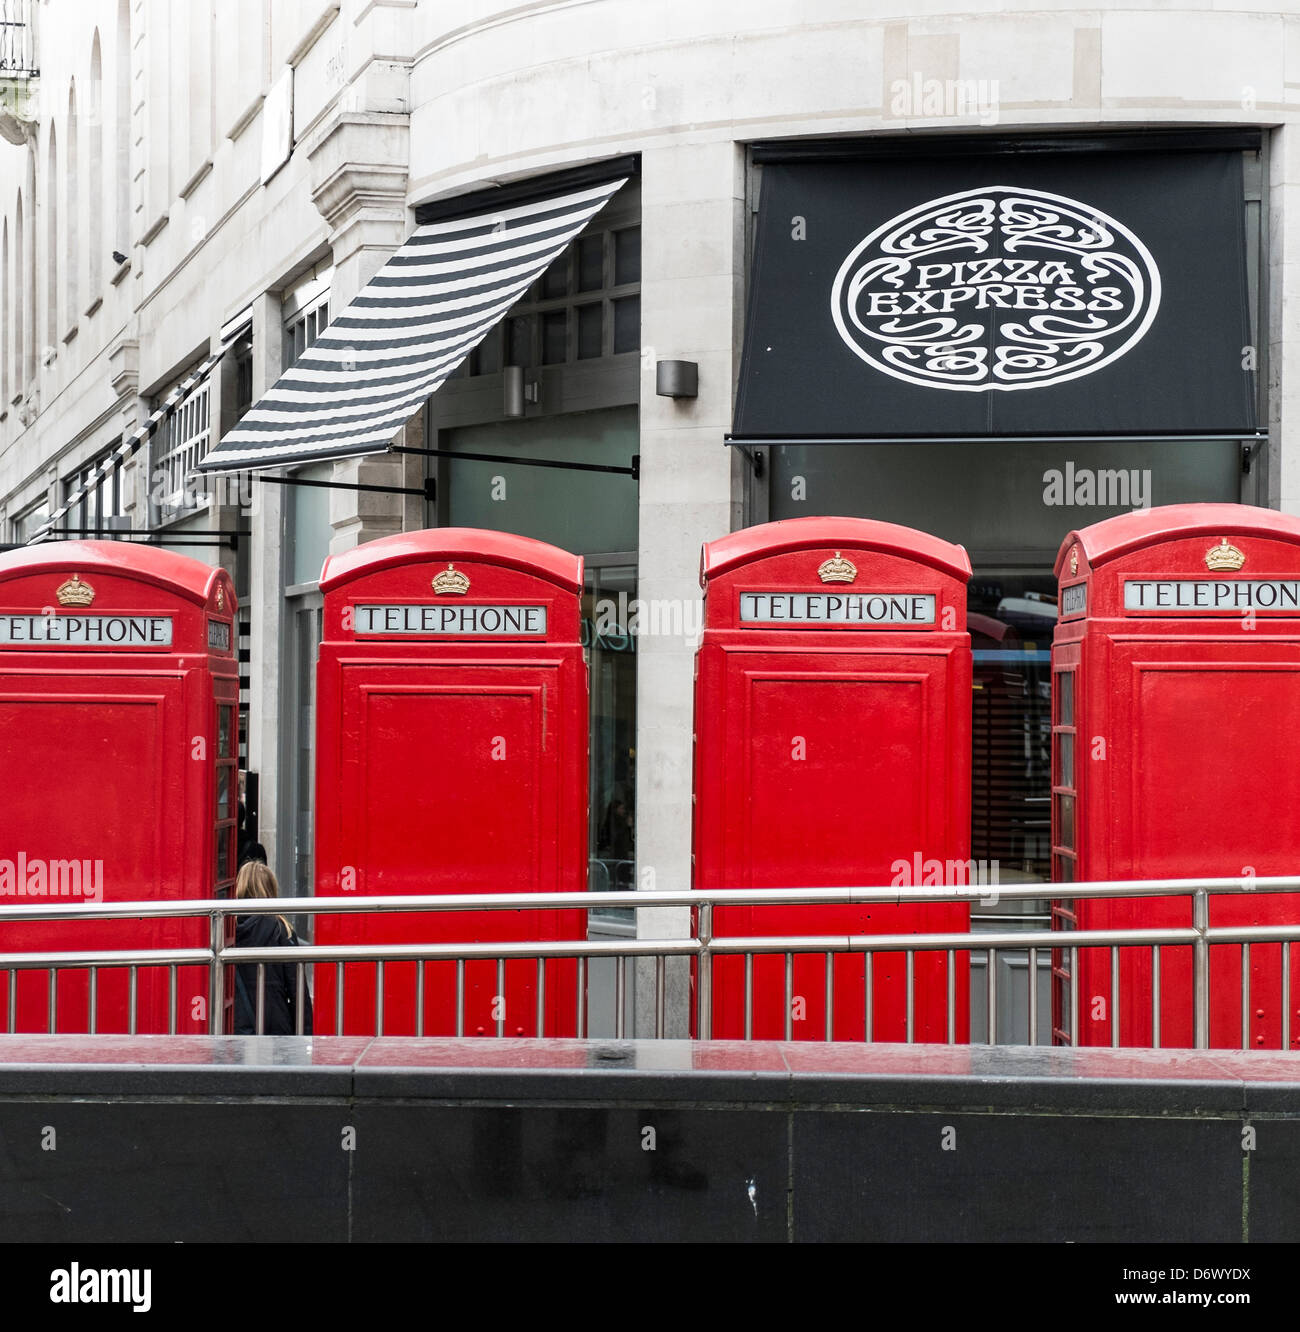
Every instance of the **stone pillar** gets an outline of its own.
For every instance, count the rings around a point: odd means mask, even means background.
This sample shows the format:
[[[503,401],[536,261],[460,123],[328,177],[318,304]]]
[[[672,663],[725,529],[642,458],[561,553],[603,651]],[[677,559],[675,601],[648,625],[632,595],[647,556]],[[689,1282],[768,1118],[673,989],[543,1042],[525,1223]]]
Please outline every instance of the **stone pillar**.
[[[1269,354],[1269,503],[1290,514],[1300,514],[1300,317],[1296,316],[1300,306],[1300,125],[1289,124],[1272,131],[1268,189],[1269,234],[1264,239],[1268,247],[1269,299],[1266,321]]]
[[[331,288],[331,311],[339,312],[403,242],[410,230],[406,194],[409,153],[409,121],[407,115],[388,112],[341,111],[332,119],[310,150],[314,183],[313,200],[329,226],[335,268]],[[331,552],[337,552],[403,530],[403,496],[394,494],[342,489],[330,492]],[[382,455],[341,461],[334,466],[334,481],[353,485],[404,486],[404,455]]]
[[[729,532],[740,520],[732,458],[722,442],[731,420],[744,254],[744,154],[732,142],[667,146],[645,151],[642,160],[642,371],[640,416],[639,597],[681,608],[680,624],[698,624],[701,597],[698,576],[701,543]],[[663,633],[638,640],[637,885],[640,889],[686,890],[691,883],[694,638]],[[655,362],[659,359],[686,359],[699,364],[699,397],[677,400],[655,395]],[[639,912],[640,937],[686,937],[691,930],[688,907]],[[666,1035],[686,1035],[688,1019],[687,968],[670,964]],[[653,962],[638,965],[636,1035],[653,1036]],[[677,616],[658,617],[669,625]]]

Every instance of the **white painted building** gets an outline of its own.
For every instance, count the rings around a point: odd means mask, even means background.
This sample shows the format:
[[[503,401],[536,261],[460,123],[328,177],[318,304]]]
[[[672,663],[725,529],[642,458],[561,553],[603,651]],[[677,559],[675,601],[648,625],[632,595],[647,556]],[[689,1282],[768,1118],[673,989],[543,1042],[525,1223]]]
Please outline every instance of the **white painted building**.
[[[319,630],[318,572],[323,555],[393,531],[445,523],[501,527],[565,543],[588,557],[592,596],[695,609],[701,543],[741,526],[807,511],[897,518],[969,545],[976,570],[971,609],[1030,608],[1052,595],[1052,540],[1082,519],[1043,509],[1047,474],[1068,467],[1131,472],[1137,503],[1219,497],[1300,512],[1300,17],[1295,0],[1075,4],[1065,0],[655,0],[330,0],[5,0],[0,164],[0,541],[23,542],[76,491],[87,468],[142,423],[178,380],[219,346],[222,323],[251,306],[251,329],[165,427],[59,529],[152,531],[234,572],[248,629],[248,769],[259,777],[258,830],[286,887],[310,883],[311,664]],[[947,135],[964,151],[1064,151],[1062,136],[1086,136],[1096,150],[1238,154],[1246,316],[1241,353],[1259,377],[1257,432],[1207,420],[1200,441],[1062,446],[995,442],[731,448],[764,159],[816,162],[828,142],[870,184]],[[406,446],[639,466],[639,480],[399,452],[309,466],[304,479],[393,487],[406,494],[272,484],[190,485],[189,472],[415,229],[417,208],[624,157],[636,174],[467,364],[404,429]],[[672,631],[593,641],[592,855],[597,878],[669,889],[690,884],[692,641]],[[1043,841],[1019,818],[1013,846],[1006,827],[986,829],[987,846],[1043,872]],[[655,392],[659,361],[697,364],[698,395],[672,398]],[[523,367],[523,416],[507,415],[506,364]],[[984,756],[1000,752],[995,730],[1038,724],[1028,715],[990,721]],[[1040,777],[1017,771],[1017,799],[1033,802]],[[683,914],[642,928],[685,928]]]

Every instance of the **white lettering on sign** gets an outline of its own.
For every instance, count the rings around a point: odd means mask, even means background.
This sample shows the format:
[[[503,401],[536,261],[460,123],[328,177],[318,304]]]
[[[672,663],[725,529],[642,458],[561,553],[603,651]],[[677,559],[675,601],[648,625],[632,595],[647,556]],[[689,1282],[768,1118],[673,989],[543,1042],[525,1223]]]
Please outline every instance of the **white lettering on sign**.
[[[1124,610],[1158,613],[1163,612],[1235,612],[1249,610],[1285,611],[1300,615],[1300,580],[1148,580],[1126,579],[1124,585]]]
[[[909,384],[962,392],[1019,391],[1061,383],[1093,373],[1127,353],[1146,334],[1160,305],[1161,283],[1155,260],[1138,236],[1088,202],[1016,186],[990,185],[929,200],[889,219],[863,239],[844,259],[831,290],[831,315],[838,332],[851,351],[876,370]]]
[[[212,649],[224,651],[229,651],[231,644],[231,628],[228,623],[221,621],[208,619],[208,646]]]
[[[36,645],[53,644],[95,647],[166,647],[172,644],[172,618],[167,616],[53,615],[26,615],[0,614],[0,645]]]
[[[740,595],[740,622],[766,625],[788,623],[805,626],[819,624],[853,625],[934,625],[936,595],[892,592],[869,593],[766,593],[742,591]]]
[[[355,632],[359,635],[404,635],[428,637],[451,636],[528,637],[544,637],[547,631],[547,607],[543,605],[489,605],[466,603],[441,604],[387,605],[359,605],[355,607]]]
[[[1082,582],[1062,588],[1060,598],[1060,612],[1062,617],[1068,617],[1081,614],[1086,611],[1086,600],[1087,584]]]

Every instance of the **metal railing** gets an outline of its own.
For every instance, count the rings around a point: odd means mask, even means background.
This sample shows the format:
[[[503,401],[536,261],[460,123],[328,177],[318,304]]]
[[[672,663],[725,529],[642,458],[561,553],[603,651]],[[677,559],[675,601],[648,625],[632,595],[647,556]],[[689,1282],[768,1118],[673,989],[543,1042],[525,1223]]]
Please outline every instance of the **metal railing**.
[[[1039,1030],[1038,953],[1050,949],[1062,988],[1062,1036],[1076,1041],[1080,1032],[1079,957],[1102,949],[1110,964],[1109,1045],[1120,1046],[1125,997],[1119,970],[1123,950],[1139,950],[1150,962],[1151,1047],[1161,1046],[1162,950],[1191,950],[1191,1044],[1208,1049],[1211,1029],[1211,950],[1236,946],[1240,956],[1241,1048],[1250,1048],[1252,948],[1280,947],[1280,1048],[1291,1049],[1291,947],[1300,940],[1300,924],[1210,926],[1210,898],[1300,892],[1300,876],[919,888],[862,888],[494,894],[168,901],[0,906],[0,927],[37,920],[46,927],[87,921],[206,920],[206,945],[180,948],[0,952],[2,1031],[18,1033],[18,977],[25,972],[47,972],[45,1031],[58,1030],[60,977],[72,972],[87,975],[87,1033],[96,1034],[101,972],[127,972],[127,1032],[137,1034],[140,972],[166,969],[168,1034],[178,1029],[178,976],[182,968],[206,968],[205,1025],[212,1034],[224,1030],[231,967],[256,967],[256,1030],[264,1029],[267,966],[285,963],[295,966],[297,1029],[302,1032],[308,970],[319,980],[322,966],[334,966],[334,1031],[344,1031],[345,969],[350,963],[374,967],[374,1034],[385,1034],[385,968],[398,964],[416,964],[415,1036],[425,1036],[426,966],[431,963],[455,963],[455,1036],[466,1035],[466,967],[495,962],[498,991],[503,992],[507,962],[532,960],[535,970],[534,1036],[547,1031],[547,964],[569,959],[574,965],[573,1035],[588,1032],[588,967],[610,961],[614,969],[614,1036],[624,1037],[629,960],[653,960],[653,1035],[667,1035],[667,966],[672,959],[690,959],[692,1035],[709,1040],[715,1019],[715,966],[726,957],[743,958],[742,999],[729,987],[732,1026],[742,1010],[744,1039],[754,1037],[756,957],[784,956],[784,1038],[794,1039],[794,959],[804,954],[823,955],[826,1005],[821,1039],[831,1040],[849,1024],[835,986],[836,958],[862,956],[862,1039],[878,1039],[873,1020],[874,967],[881,955],[902,954],[905,963],[905,1041],[916,1039],[916,960],[924,954],[946,957],[945,1041],[959,1043],[958,958],[987,952],[988,1044],[1019,1034],[998,1032],[996,956],[1027,953],[1027,1040],[1034,1044]],[[693,908],[694,928],[691,937],[454,943],[302,944],[273,948],[241,948],[230,943],[231,917],[259,914],[307,915],[396,914],[455,911],[592,910]],[[1075,902],[1092,899],[1184,898],[1191,918],[1186,926],[1133,929],[1012,930],[983,932],[714,936],[714,913],[725,908],[872,906],[1038,901],[1055,890]],[[495,1035],[506,1035],[505,1016],[496,1017]]]
[[[34,6],[31,0],[0,0],[0,80],[37,77],[39,71],[37,65],[34,20]]]

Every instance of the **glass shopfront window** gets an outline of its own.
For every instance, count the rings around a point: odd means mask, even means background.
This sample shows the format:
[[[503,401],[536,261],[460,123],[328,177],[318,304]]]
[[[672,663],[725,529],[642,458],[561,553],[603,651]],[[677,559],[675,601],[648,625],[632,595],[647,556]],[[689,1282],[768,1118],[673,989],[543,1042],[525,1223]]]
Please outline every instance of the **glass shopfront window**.
[[[454,526],[480,527],[530,536],[580,554],[637,550],[637,484],[631,476],[467,459],[453,461],[454,473],[448,492],[447,523]],[[630,406],[537,420],[497,422],[445,431],[441,447],[470,453],[627,467],[638,448],[638,408]]]

